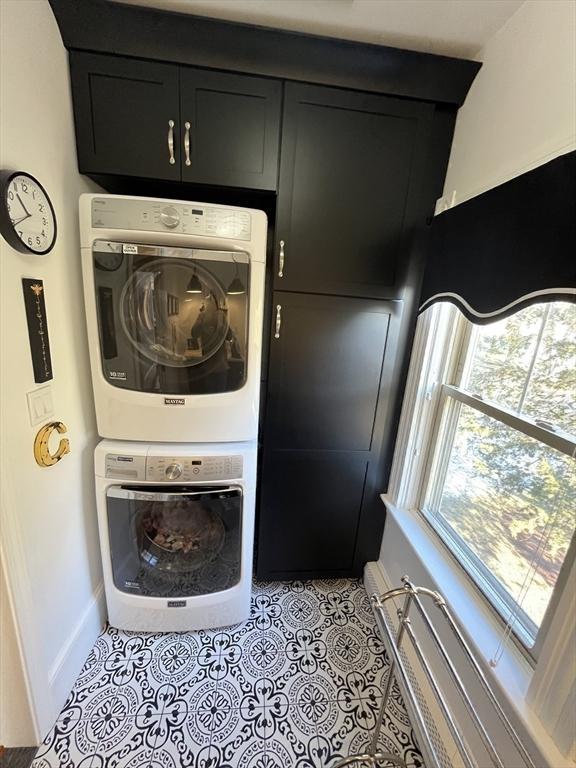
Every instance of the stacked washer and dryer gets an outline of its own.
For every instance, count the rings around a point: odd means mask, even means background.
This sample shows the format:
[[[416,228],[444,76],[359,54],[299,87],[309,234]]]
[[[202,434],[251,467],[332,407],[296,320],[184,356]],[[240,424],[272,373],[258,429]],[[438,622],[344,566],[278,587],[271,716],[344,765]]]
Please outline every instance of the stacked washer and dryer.
[[[210,628],[241,622],[249,616],[254,529],[257,445],[267,220],[262,211],[196,203],[109,195],[82,195],[80,199],[80,228],[88,336],[98,431],[102,439],[95,452],[97,510],[109,622],[117,628],[144,631],[167,631]]]

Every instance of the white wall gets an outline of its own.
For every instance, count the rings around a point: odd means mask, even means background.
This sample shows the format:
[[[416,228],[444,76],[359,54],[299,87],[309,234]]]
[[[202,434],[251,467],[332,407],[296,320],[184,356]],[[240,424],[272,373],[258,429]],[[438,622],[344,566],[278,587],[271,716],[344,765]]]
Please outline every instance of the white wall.
[[[17,629],[22,645],[25,673],[30,683],[31,699],[37,739],[44,737],[58,713],[102,623],[102,595],[91,456],[97,439],[89,371],[81,279],[77,210],[78,194],[94,189],[77,173],[67,56],[47,0],[0,0],[0,167],[28,171],[42,182],[53,201],[58,223],[58,237],[54,250],[45,257],[22,256],[0,239],[1,443],[1,543],[8,588],[13,600]],[[30,425],[25,392],[35,388],[30,355],[21,283],[22,276],[44,279],[54,378],[51,384],[56,418],[67,424],[72,453],[52,468],[40,468],[34,461],[32,447],[37,428]],[[20,736],[14,732],[2,732],[0,742],[8,746]]]
[[[520,174],[576,147],[575,125],[576,114],[576,4],[573,0],[527,0],[476,56],[483,65],[458,116],[445,185],[445,196],[456,190],[456,202],[461,202]]]
[[[11,747],[31,745],[36,744],[36,739],[24,673],[23,662],[18,644],[14,618],[7,590],[2,563],[0,563],[0,705],[0,744],[9,737]]]

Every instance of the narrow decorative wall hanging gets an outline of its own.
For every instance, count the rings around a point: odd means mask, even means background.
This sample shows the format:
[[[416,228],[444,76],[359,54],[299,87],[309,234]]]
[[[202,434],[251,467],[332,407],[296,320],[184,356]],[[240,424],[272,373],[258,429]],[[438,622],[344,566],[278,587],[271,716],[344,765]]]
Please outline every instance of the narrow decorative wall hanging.
[[[53,378],[45,303],[43,281],[38,279],[23,278],[22,281],[30,345],[34,374],[35,383],[43,383]]]

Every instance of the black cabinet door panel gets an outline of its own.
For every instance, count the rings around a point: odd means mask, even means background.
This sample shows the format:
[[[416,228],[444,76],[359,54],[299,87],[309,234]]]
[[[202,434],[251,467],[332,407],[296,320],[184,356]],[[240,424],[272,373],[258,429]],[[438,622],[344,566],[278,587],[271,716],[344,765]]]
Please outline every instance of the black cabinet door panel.
[[[427,104],[404,102],[397,99],[305,85],[286,84],[278,209],[275,289],[380,297],[390,297],[398,278],[397,272],[405,237],[414,222],[433,106]],[[284,240],[284,268],[280,269],[279,240]]]
[[[186,181],[275,191],[277,185],[281,98],[281,82],[240,75],[181,68],[181,101],[182,131],[186,130],[186,123],[190,123],[190,165],[186,164],[184,145],[182,159],[182,180]]]
[[[300,578],[349,574],[353,568],[356,538],[368,460],[367,454],[346,452],[272,451],[264,459],[260,517],[258,559],[258,575],[262,578]]]
[[[272,333],[271,343],[266,431],[275,449],[285,449],[370,450],[390,317],[396,302],[379,302],[372,300],[276,292],[273,298],[273,331],[280,322],[277,339]]]
[[[71,77],[74,106],[79,170],[84,173],[115,174],[169,180],[180,180],[179,101],[178,67],[174,65],[71,51],[70,56]],[[170,163],[169,136],[169,121],[173,121],[174,163]]]

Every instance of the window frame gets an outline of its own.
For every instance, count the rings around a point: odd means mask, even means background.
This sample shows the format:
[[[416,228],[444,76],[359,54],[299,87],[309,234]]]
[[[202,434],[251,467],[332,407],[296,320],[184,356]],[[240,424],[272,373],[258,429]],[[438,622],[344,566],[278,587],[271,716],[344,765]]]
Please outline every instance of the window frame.
[[[516,602],[469,549],[448,524],[426,506],[426,497],[441,494],[451,453],[461,405],[465,404],[492,419],[507,426],[571,457],[576,457],[576,437],[558,429],[553,430],[533,419],[465,390],[461,384],[466,377],[473,352],[472,337],[474,326],[451,304],[434,304],[418,320],[397,445],[397,451],[392,470],[388,495],[397,505],[417,512],[471,583],[504,628]],[[512,628],[512,636],[518,648],[532,665],[536,662],[576,555],[576,533],[572,538],[542,621],[539,627],[524,613]]]

